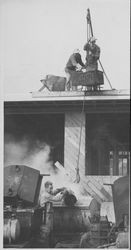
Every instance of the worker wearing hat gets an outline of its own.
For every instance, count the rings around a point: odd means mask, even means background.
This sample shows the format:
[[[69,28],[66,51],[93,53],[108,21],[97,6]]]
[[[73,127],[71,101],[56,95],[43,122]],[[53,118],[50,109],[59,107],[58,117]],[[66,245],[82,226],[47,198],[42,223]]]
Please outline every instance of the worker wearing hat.
[[[72,71],[79,71],[83,68],[82,67],[86,68],[85,67],[84,63],[83,63],[81,58],[80,51],[79,49],[75,49],[73,52],[73,53],[69,58],[68,62],[67,62],[65,70],[66,74],[66,83],[65,90],[70,90],[72,89],[71,76]]]
[[[98,64],[97,60],[98,62],[100,55],[100,48],[97,44],[96,46],[96,39],[95,37],[91,37],[88,41],[84,46],[84,50],[87,52],[86,59],[86,70],[89,71],[97,70],[98,68]]]

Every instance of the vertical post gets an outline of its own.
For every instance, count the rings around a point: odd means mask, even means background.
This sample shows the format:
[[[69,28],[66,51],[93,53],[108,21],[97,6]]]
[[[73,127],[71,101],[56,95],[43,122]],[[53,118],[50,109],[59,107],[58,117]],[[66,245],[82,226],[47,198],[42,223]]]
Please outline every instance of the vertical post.
[[[79,164],[80,176],[84,176],[85,174],[85,113],[77,112],[66,112],[65,115],[65,126],[64,145],[64,163],[65,169],[69,174],[70,175],[72,180],[75,180],[76,176],[76,169],[78,158],[78,154],[80,138],[81,120],[83,120],[82,128],[81,141],[80,153]]]
[[[87,17],[86,15],[87,23],[87,44],[89,40],[89,29],[88,31],[90,21],[89,10],[88,8],[87,10]],[[88,58],[89,51],[87,50],[86,54],[86,58]]]
[[[43,247],[45,247],[43,248],[48,247],[46,248],[51,247],[52,243],[51,241],[52,241],[53,224],[53,207],[51,202],[47,202],[45,205],[45,210],[43,210],[43,213],[42,224],[40,228],[40,233],[39,246]]]
[[[124,231],[127,232],[128,232],[128,220],[129,222],[128,214],[124,214],[123,216],[124,226]]]
[[[87,23],[87,43],[89,39],[88,32],[88,26],[89,20],[88,9],[87,12],[87,17],[86,15]]]
[[[117,147],[118,146],[114,145],[113,159],[113,175],[119,175],[119,171],[118,160],[118,152]]]
[[[53,207],[51,202],[47,202],[45,205],[46,213],[45,223],[48,228],[49,228],[50,232],[53,230]]]
[[[88,15],[87,13],[88,18],[88,22],[90,26],[91,36],[93,36],[93,31],[92,24],[91,20],[90,11],[91,10],[87,9]]]

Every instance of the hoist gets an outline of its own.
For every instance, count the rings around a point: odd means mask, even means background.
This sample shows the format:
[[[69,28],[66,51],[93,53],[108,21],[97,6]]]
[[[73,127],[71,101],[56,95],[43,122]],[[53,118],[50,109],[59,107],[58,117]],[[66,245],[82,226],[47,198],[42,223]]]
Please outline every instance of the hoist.
[[[79,165],[80,153],[81,143],[82,135],[83,119],[84,110],[85,100],[86,91],[84,91],[84,94],[83,101],[81,114],[82,116],[80,128],[79,142],[78,149],[78,155],[76,169],[76,178],[74,182],[79,183],[80,181]],[[87,9],[87,17],[86,15],[87,23],[87,44],[90,43],[91,38],[94,36],[93,31],[93,29],[91,19],[90,11],[91,10]],[[99,58],[98,60],[100,65],[107,80],[111,88],[111,90],[113,89],[111,84],[107,76],[100,60]],[[88,49],[87,51],[87,55],[86,55],[88,59],[89,53],[88,55],[89,51]]]
[[[94,36],[93,31],[92,23],[91,18],[90,11],[88,7],[87,12],[87,17],[86,15],[87,23],[87,42],[90,42],[91,37],[93,37]],[[108,77],[107,76],[100,60],[101,59],[98,60],[100,65],[107,80],[111,88],[112,89],[113,89]]]

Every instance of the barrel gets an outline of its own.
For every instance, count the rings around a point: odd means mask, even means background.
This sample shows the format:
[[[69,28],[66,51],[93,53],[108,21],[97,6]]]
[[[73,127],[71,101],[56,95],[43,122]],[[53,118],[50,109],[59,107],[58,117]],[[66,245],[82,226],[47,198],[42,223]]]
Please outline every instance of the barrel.
[[[84,232],[88,231],[90,224],[89,220],[90,212],[89,207],[83,206],[68,206],[62,205],[64,206],[54,206],[54,214],[53,219],[54,223],[53,224],[53,228],[54,232],[59,234],[64,233],[75,233]]]
[[[5,217],[4,222],[4,242],[10,243],[13,242],[17,242],[18,238],[19,240],[20,234],[20,223],[18,219],[6,219]]]

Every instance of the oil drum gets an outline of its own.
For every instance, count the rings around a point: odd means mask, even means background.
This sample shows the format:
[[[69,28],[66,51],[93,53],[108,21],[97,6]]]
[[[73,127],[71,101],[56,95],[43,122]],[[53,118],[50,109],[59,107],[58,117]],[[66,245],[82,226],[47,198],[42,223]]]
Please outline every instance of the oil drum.
[[[53,228],[54,232],[58,234],[67,233],[75,233],[86,232],[89,230],[90,224],[88,217],[89,217],[90,213],[89,207],[83,206],[71,206],[63,205],[61,206],[54,206],[53,208],[54,212],[53,217]]]
[[[18,238],[19,240],[20,234],[20,224],[19,220],[13,217],[11,218],[7,218],[9,219],[5,218],[4,221],[4,242],[10,243],[13,242],[17,242]]]

